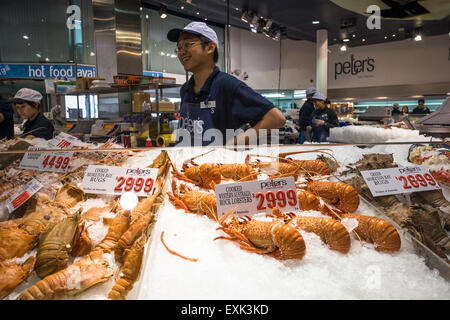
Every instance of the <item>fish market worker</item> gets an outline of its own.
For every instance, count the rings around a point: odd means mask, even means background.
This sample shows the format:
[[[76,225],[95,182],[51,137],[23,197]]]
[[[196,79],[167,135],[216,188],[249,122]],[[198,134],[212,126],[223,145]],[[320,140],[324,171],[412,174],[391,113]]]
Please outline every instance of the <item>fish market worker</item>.
[[[17,92],[12,100],[20,117],[26,121],[23,125],[24,130],[21,137],[30,138],[42,138],[47,140],[52,139],[55,131],[53,124],[39,111],[39,107],[42,96],[39,92],[28,88],[22,88]]]
[[[326,142],[329,135],[329,129],[334,127],[338,127],[339,123],[336,112],[332,109],[327,107],[326,102],[326,96],[319,92],[315,92],[312,98],[314,105],[315,109],[312,113],[311,118],[312,116],[311,124],[309,127],[309,131],[312,131],[312,142]]]
[[[311,87],[306,89],[306,97],[307,99],[302,106],[299,112],[299,124],[301,131],[300,139],[300,143],[302,143],[306,140],[307,141],[311,141],[309,134],[307,130],[307,126],[311,125],[311,117],[312,113],[315,109],[313,104],[312,97],[317,90],[313,87]]]
[[[177,143],[181,142],[184,145],[194,145],[226,144],[226,129],[255,129],[258,134],[258,129],[277,129],[283,126],[285,122],[285,116],[272,103],[249,87],[245,83],[217,68],[219,42],[215,31],[202,22],[191,22],[183,29],[173,29],[168,32],[167,37],[169,41],[177,42],[176,52],[179,60],[187,72],[192,72],[193,76],[181,87],[180,92],[181,99],[180,116],[177,129],[186,129],[189,135],[180,134],[183,138],[177,137]],[[209,136],[202,136],[209,129],[215,129],[221,133],[223,141],[217,141]],[[190,135],[191,142],[182,141]]]
[[[11,104],[7,100],[0,96],[0,139],[4,139],[5,138],[10,139],[14,138],[14,128],[13,115],[14,111]]]

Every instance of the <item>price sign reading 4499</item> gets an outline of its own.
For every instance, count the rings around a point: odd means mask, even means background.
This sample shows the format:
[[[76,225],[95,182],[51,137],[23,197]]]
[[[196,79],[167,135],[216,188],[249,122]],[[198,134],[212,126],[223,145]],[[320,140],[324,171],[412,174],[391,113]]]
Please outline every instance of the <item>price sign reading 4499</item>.
[[[295,185],[294,177],[281,178],[225,184],[219,184],[215,186],[217,210],[218,218],[231,209],[235,208],[238,215],[249,215],[261,212],[265,212],[270,213],[275,206],[284,212],[299,210],[298,200]]]
[[[424,165],[419,165],[418,166],[390,168],[364,171],[361,171],[361,174],[365,180],[371,192],[374,197],[381,196],[405,193],[435,190],[440,189],[440,186]]]

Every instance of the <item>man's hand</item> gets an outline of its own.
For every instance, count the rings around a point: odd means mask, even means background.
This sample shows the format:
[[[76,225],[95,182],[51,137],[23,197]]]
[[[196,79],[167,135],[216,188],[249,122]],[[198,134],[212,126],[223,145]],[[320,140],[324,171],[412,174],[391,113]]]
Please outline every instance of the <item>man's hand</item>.
[[[322,125],[326,124],[325,123],[325,121],[324,120],[316,119],[315,118],[314,123],[319,126]]]

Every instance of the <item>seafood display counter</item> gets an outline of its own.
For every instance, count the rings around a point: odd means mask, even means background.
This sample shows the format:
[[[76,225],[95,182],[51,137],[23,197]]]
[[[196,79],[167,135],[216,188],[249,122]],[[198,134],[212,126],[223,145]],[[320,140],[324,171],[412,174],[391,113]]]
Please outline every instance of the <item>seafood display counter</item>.
[[[261,147],[239,151],[223,148],[152,148],[124,149],[112,143],[96,145],[73,140],[69,149],[59,150],[41,139],[2,142],[0,149],[0,259],[0,298],[7,299],[284,299],[450,299],[450,204],[448,194],[448,145],[431,143],[401,143],[362,145],[317,145]],[[223,215],[214,191],[217,185],[281,179],[294,177],[296,191],[267,199],[267,209],[251,214],[239,214],[242,203],[238,202]],[[441,186],[440,190],[427,191],[374,197],[360,172],[367,170],[416,166],[417,162],[425,165],[430,173],[429,181]],[[113,176],[115,182],[105,187],[110,193],[87,186],[86,179],[100,183],[112,177],[102,171],[112,167],[110,173],[125,169],[126,176]],[[25,156],[31,159],[43,157],[46,167],[67,167],[61,171],[24,168]],[[153,170],[153,179],[127,178],[131,169],[137,175]],[[299,210],[283,210],[286,203],[294,200]],[[66,153],[70,155],[70,161],[64,162]],[[43,151],[34,148],[52,149]]]

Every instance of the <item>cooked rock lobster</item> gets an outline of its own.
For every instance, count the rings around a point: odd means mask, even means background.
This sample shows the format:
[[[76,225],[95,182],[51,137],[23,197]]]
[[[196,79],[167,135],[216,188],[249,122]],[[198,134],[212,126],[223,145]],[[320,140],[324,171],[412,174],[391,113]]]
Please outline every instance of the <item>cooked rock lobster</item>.
[[[252,252],[268,255],[280,260],[293,259],[302,259],[306,252],[306,248],[304,240],[299,231],[289,224],[277,221],[259,221],[248,218],[244,220],[234,216],[227,220],[234,212],[233,208],[218,220],[221,226],[216,229],[221,230],[228,234],[230,237],[223,236],[217,237],[213,240],[222,239],[236,241],[240,243],[240,248]]]

